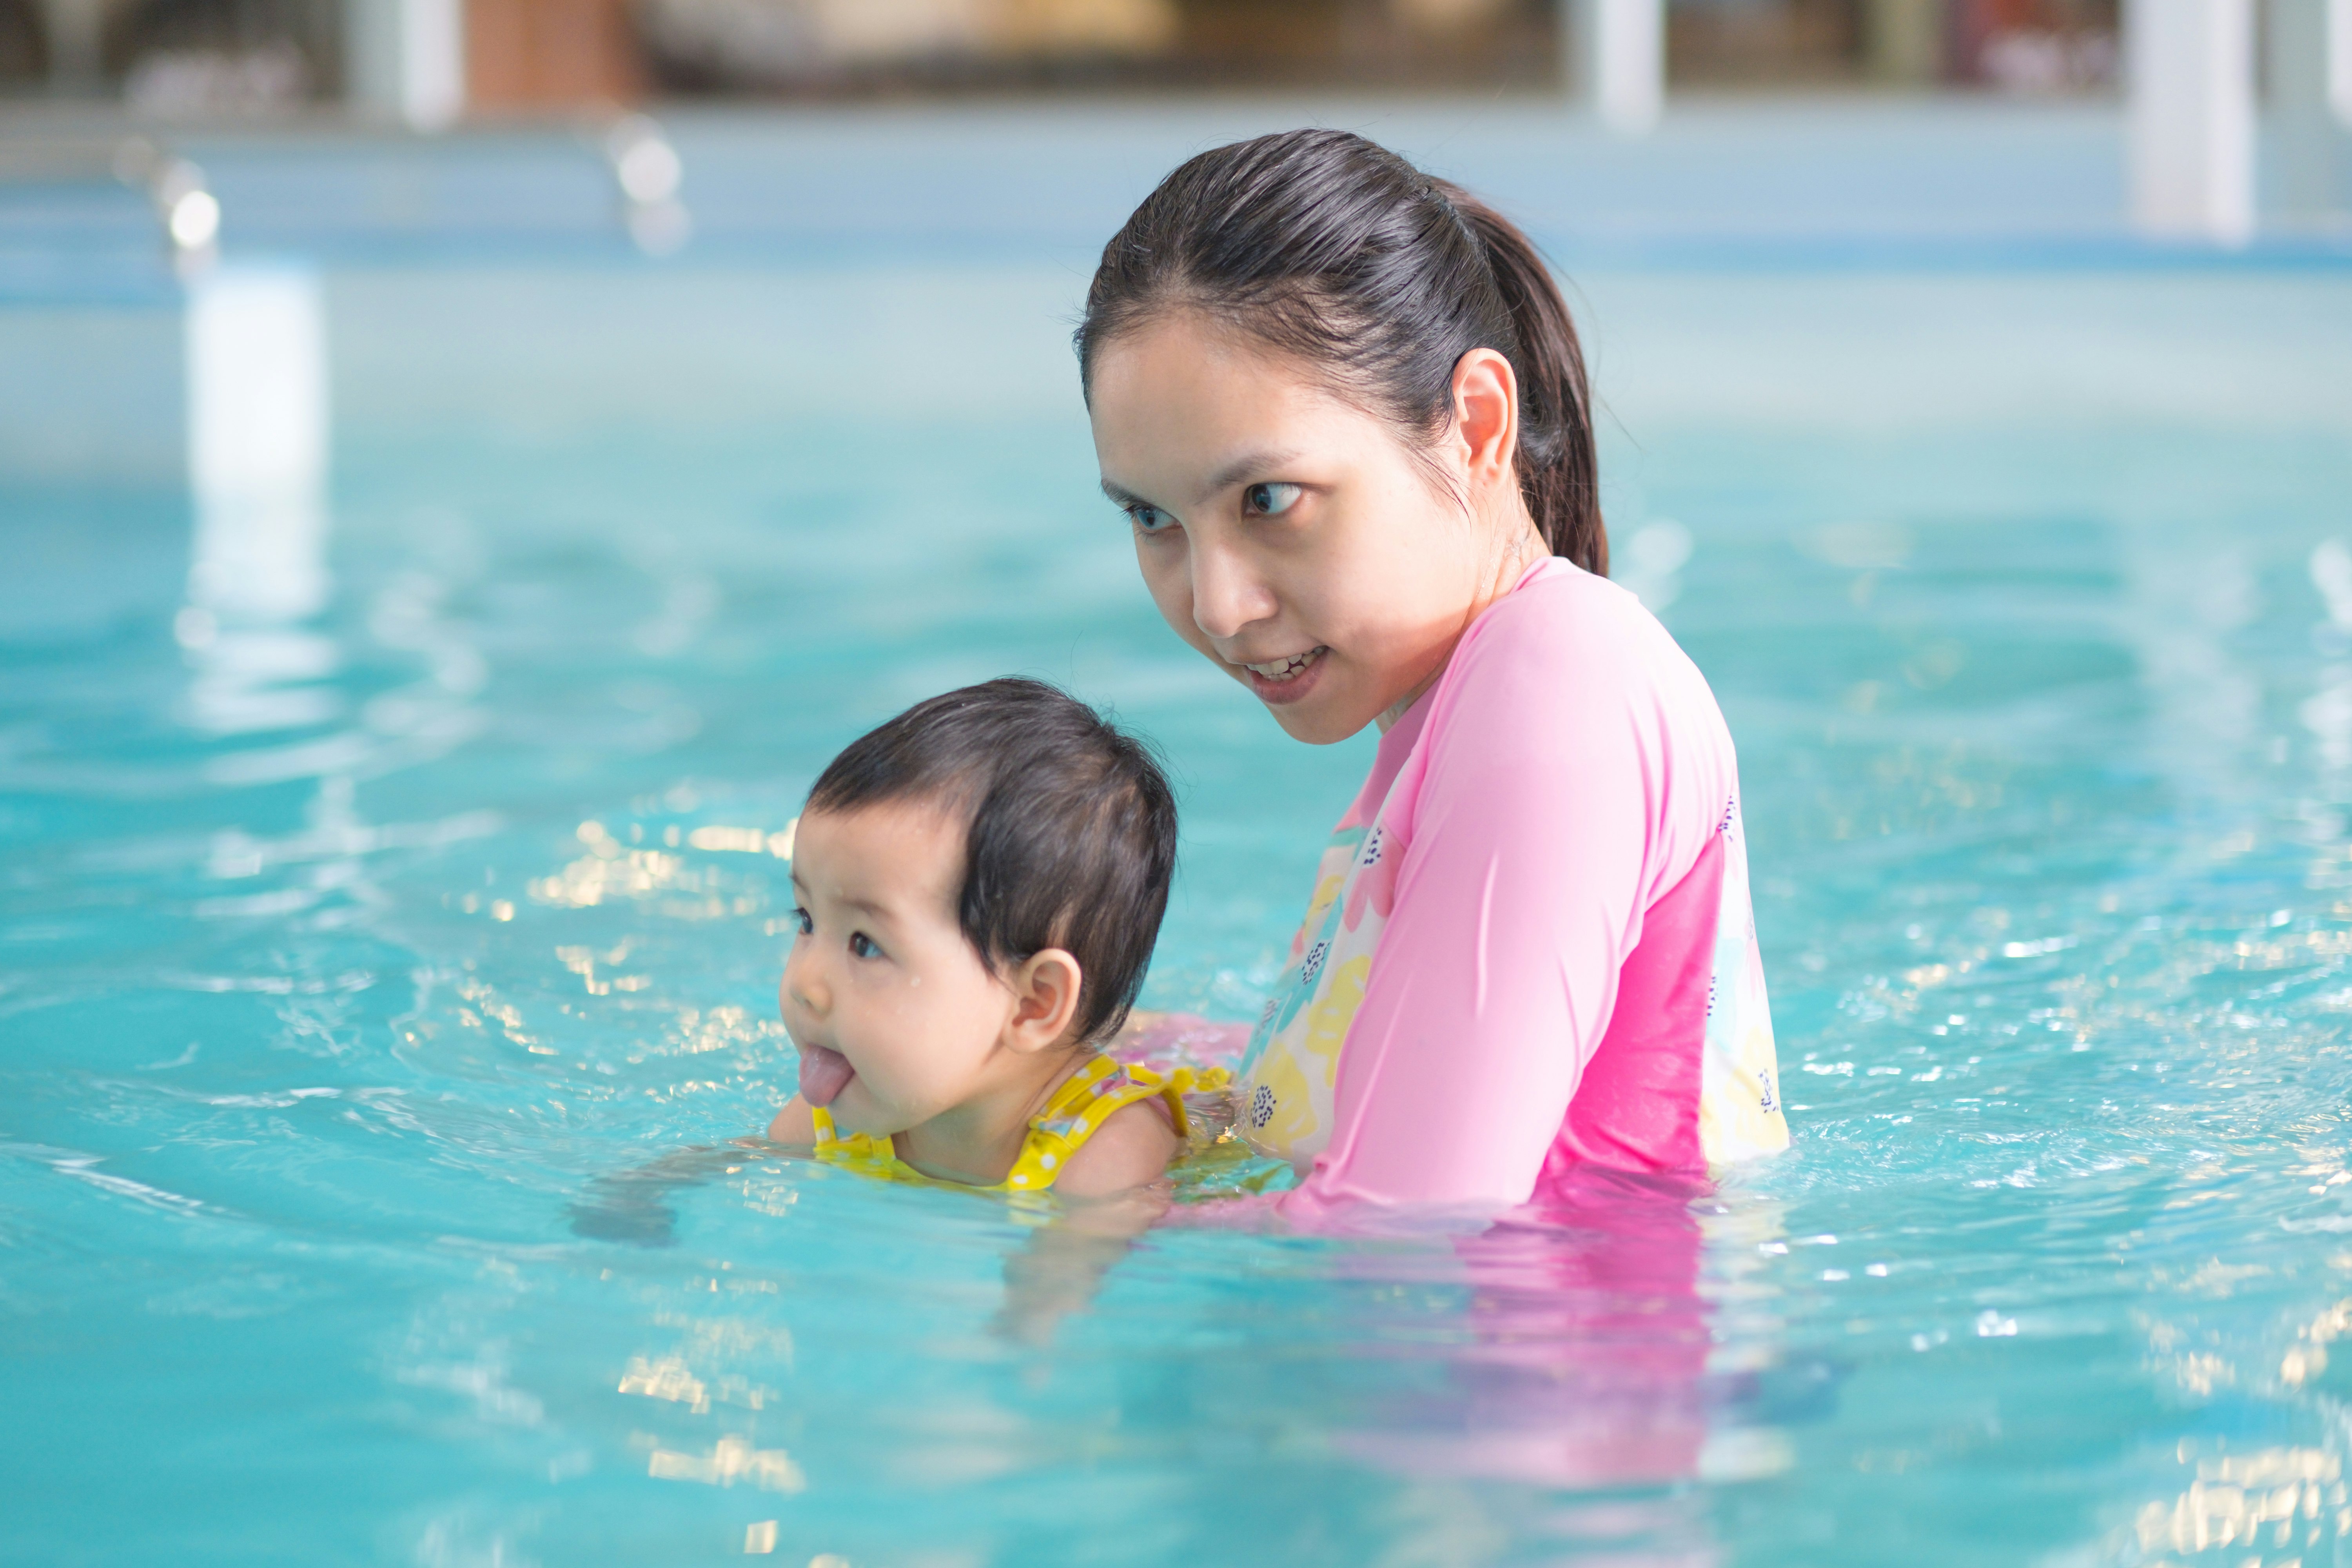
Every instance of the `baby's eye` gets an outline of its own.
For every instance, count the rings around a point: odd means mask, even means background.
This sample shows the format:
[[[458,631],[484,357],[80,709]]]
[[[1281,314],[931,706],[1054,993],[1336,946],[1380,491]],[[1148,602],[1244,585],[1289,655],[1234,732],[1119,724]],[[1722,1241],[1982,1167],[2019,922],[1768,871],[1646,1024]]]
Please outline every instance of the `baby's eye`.
[[[813,934],[814,925],[812,917],[804,908],[796,907],[791,910],[791,917],[795,923],[798,934],[804,936]]]
[[[1287,511],[1297,502],[1303,492],[1301,485],[1277,482],[1261,482],[1245,487],[1243,499],[1245,512],[1252,515],[1278,516]]]
[[[881,949],[863,932],[853,932],[848,941],[848,948],[854,957],[865,959],[881,956]]]
[[[1159,508],[1139,504],[1127,508],[1128,515],[1138,531],[1147,534],[1156,534],[1164,531],[1175,521],[1172,516]]]

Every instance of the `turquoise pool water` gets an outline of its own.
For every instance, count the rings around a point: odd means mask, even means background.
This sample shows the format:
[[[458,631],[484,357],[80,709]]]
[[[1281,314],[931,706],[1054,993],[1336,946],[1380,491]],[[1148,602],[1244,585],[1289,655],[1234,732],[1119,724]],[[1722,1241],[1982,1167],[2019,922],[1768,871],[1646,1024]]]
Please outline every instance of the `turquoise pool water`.
[[[1699,1202],[1623,1185],[1545,1227],[1348,1241],[1182,1230],[1103,1255],[989,1203],[738,1152],[638,1173],[759,1127],[792,1080],[772,1005],[785,884],[764,844],[833,748],[919,695],[1008,670],[1063,679],[1160,740],[1183,784],[1185,869],[1147,1000],[1238,1018],[1271,977],[1316,848],[1369,752],[1298,748],[1157,624],[1093,474],[1061,337],[1079,275],[1013,262],[979,267],[340,268],[325,276],[335,460],[322,609],[279,621],[191,621],[188,503],[162,483],[22,478],[0,516],[0,1292],[2,1560],[27,1563],[687,1563],[761,1554],[823,1568],[1003,1564],[2315,1564],[2344,1561],[2352,1378],[2352,279],[2327,270],[1580,276],[1611,426],[1605,472],[1620,560],[1715,682],[1739,742],[1795,1149]],[[76,345],[42,405],[104,407],[135,426],[177,341],[171,310],[16,309],[0,325],[19,355]]]

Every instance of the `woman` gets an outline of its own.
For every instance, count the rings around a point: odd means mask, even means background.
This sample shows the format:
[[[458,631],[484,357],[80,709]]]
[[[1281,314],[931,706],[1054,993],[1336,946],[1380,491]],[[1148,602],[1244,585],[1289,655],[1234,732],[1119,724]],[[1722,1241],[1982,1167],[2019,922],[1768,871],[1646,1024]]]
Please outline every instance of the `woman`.
[[[1304,130],[1218,148],[1171,173],[1106,247],[1076,340],[1105,490],[1131,518],[1139,567],[1177,635],[1257,696],[1294,739],[1329,744],[1376,723],[1383,735],[1373,770],[1328,847],[1292,957],[1242,1060],[1240,1121],[1253,1144],[1305,1173],[1282,1206],[1297,1218],[1357,1202],[1506,1207],[1558,1194],[1589,1170],[1690,1173],[1786,1145],[1769,1022],[1749,906],[1733,745],[1705,679],[1632,595],[1608,583],[1589,401],[1575,330],[1556,287],[1526,237],[1486,205],[1356,135]]]

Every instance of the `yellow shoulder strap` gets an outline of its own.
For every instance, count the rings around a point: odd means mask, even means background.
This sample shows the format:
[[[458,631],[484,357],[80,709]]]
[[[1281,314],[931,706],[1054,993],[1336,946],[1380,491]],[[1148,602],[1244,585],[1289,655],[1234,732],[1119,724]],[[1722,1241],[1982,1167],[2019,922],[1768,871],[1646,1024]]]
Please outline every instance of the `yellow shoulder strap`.
[[[897,1158],[894,1141],[889,1137],[856,1133],[842,1134],[826,1108],[811,1106],[812,1121],[817,1138],[813,1152],[819,1161],[887,1180],[924,1182],[929,1180]]]
[[[1057,1088],[1042,1111],[1032,1121],[1021,1152],[998,1191],[1040,1192],[1052,1188],[1068,1161],[1118,1110],[1156,1096],[1165,1098],[1179,1138],[1188,1136],[1190,1125],[1183,1096],[1186,1092],[1220,1088],[1230,1080],[1226,1069],[1181,1068],[1167,1075],[1097,1054]],[[929,1181],[898,1159],[892,1139],[840,1132],[827,1108],[810,1106],[817,1156],[829,1162],[893,1179]]]
[[[1053,1186],[1069,1160],[1117,1110],[1156,1096],[1165,1099],[1176,1134],[1184,1138],[1190,1130],[1183,1093],[1195,1089],[1218,1087],[1227,1076],[1221,1068],[1200,1072],[1187,1067],[1164,1076],[1149,1068],[1097,1055],[1059,1087],[1032,1124],[1023,1148],[1003,1186],[1009,1191],[1039,1191]]]

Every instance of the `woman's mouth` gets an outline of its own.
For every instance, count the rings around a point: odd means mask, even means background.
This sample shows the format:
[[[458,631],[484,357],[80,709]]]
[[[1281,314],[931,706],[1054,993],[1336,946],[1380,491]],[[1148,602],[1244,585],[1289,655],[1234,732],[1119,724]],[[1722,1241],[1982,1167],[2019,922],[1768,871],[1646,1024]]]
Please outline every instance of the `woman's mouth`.
[[[855,1075],[855,1068],[844,1054],[828,1047],[810,1045],[801,1047],[800,1092],[808,1104],[817,1107],[828,1107]]]
[[[1241,664],[1255,694],[1270,705],[1295,701],[1304,697],[1315,683],[1328,647],[1318,647],[1281,658]]]

